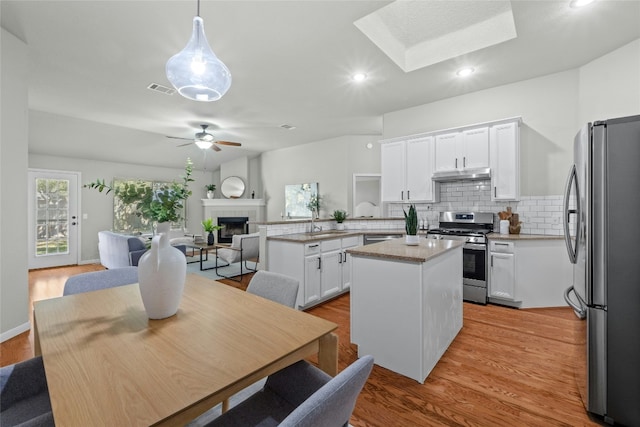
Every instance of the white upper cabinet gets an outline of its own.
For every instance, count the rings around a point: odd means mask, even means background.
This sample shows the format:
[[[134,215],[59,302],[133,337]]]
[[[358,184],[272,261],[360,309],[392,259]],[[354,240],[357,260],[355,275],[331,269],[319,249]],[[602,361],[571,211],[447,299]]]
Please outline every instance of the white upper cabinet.
[[[462,131],[436,135],[435,138],[435,162],[436,160],[435,172],[441,172],[485,168],[489,167],[489,127],[480,127]]]
[[[463,144],[464,150],[462,154],[462,169],[470,169],[485,168],[489,167],[489,127],[481,127],[463,131]]]
[[[519,120],[511,122],[499,124],[492,126],[490,130],[490,154],[491,176],[491,196],[493,201],[510,200],[519,200],[520,196],[520,173],[519,162],[520,158],[519,147]]]
[[[382,143],[381,150],[382,200],[388,202],[436,202],[439,197],[438,185],[431,180],[434,169],[434,137],[428,136],[404,141],[386,142]]]

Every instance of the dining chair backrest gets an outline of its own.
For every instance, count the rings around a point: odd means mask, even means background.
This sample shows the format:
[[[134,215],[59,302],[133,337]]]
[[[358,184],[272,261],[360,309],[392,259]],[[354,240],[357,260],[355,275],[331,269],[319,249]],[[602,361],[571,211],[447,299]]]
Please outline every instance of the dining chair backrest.
[[[253,276],[247,288],[247,292],[269,299],[292,308],[295,308],[299,286],[299,281],[291,277],[278,273],[261,270],[259,270]]]
[[[38,356],[18,363],[0,368],[0,426],[54,426],[52,411],[42,357]]]
[[[63,296],[126,285],[138,282],[138,267],[124,267],[114,269],[97,271],[79,274],[68,278],[64,285]]]

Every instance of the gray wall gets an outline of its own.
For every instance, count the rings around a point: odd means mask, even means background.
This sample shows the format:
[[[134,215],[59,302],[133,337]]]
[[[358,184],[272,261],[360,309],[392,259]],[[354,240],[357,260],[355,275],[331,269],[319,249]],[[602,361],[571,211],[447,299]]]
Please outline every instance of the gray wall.
[[[2,95],[1,100],[0,165],[0,328],[0,342],[29,329],[28,303],[27,224],[27,170],[28,148],[28,111],[27,98],[28,52],[25,44],[1,28],[0,38],[1,74],[0,88]]]
[[[318,181],[321,198],[320,218],[328,218],[335,209],[344,209],[351,213],[352,199],[352,173],[380,173],[380,148],[376,142],[381,136],[366,136],[346,136],[263,153],[261,157],[262,184],[267,204],[267,220],[272,221],[280,220],[280,216],[284,209],[284,185]],[[365,148],[368,142],[373,142],[373,149]]]

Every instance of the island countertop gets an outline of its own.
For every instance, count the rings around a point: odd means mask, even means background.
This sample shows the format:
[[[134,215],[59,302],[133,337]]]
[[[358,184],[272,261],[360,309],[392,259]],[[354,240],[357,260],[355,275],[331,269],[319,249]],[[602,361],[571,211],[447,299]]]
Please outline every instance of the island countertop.
[[[420,239],[418,245],[409,245],[405,244],[404,238],[398,238],[370,245],[362,246],[346,250],[346,252],[353,256],[359,256],[380,258],[414,262],[425,262],[455,248],[462,246],[465,242],[452,240]]]

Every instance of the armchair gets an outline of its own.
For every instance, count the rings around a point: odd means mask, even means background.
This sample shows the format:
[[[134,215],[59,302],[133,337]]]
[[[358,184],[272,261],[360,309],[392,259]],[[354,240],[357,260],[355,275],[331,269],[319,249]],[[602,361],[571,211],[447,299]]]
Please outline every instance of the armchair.
[[[259,256],[259,233],[254,233],[250,234],[245,234],[233,235],[231,247],[218,247],[216,250],[216,258],[215,267],[217,275],[226,278],[231,279],[235,276],[226,276],[219,273],[218,268],[225,267],[233,263],[240,263],[240,278],[244,273],[243,268],[247,270],[246,272],[253,272],[257,271],[257,260]],[[246,262],[250,260],[255,263],[254,268],[250,268]],[[226,263],[222,265],[219,264],[219,258]]]

